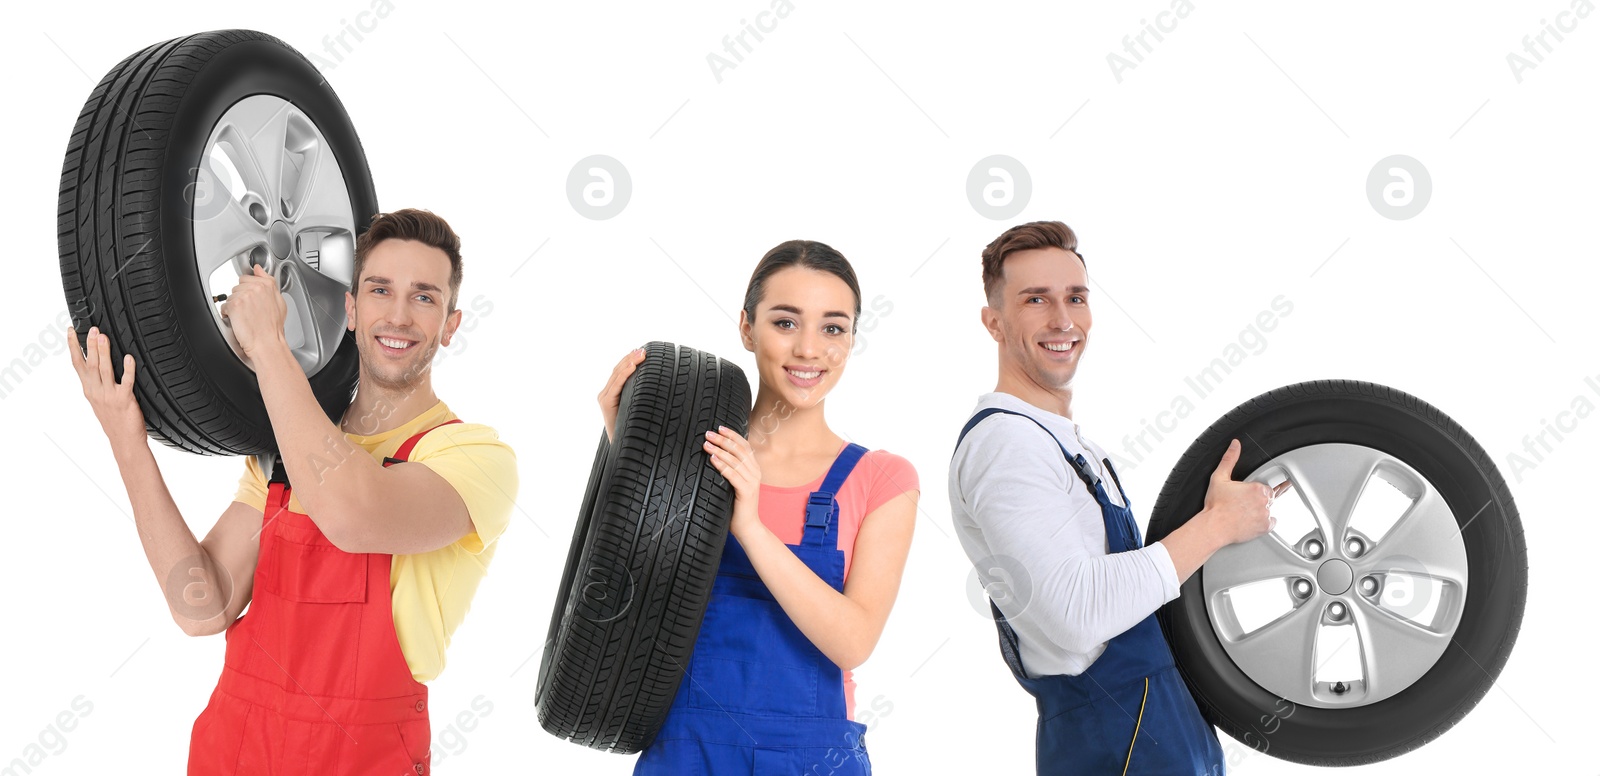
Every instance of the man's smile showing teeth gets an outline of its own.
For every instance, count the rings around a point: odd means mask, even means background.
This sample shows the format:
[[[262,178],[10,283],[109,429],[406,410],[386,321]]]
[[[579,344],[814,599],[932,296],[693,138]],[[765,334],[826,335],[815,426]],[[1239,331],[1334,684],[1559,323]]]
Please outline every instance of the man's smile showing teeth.
[[[1074,351],[1079,341],[1075,340],[1067,342],[1053,343],[1046,342],[1041,344],[1044,348],[1053,352],[1062,353],[1068,353]]]
[[[416,343],[410,341],[379,336],[374,338],[387,349],[398,351],[403,351]]]

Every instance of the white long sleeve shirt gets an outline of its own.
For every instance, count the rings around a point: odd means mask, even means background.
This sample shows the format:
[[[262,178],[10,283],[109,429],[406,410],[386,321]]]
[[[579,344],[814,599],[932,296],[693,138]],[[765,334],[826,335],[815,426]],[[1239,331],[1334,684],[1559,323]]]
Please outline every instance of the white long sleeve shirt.
[[[993,576],[1014,589],[998,589],[995,602],[1019,636],[1021,662],[1029,676],[1082,673],[1104,652],[1106,642],[1145,618],[1180,592],[1175,568],[1163,544],[1155,543],[1134,551],[1109,554],[1101,507],[1048,433],[1030,419],[998,412],[975,426],[956,449],[949,468],[949,495],[955,531],[964,549],[987,583]],[[973,412],[992,406],[1019,412],[1044,423],[1070,454],[1082,453],[1100,476],[1111,501],[1122,504],[1116,483],[1105,469],[1103,449],[1085,439],[1078,424],[1066,417],[1034,406],[1009,393],[993,392],[981,396]]]

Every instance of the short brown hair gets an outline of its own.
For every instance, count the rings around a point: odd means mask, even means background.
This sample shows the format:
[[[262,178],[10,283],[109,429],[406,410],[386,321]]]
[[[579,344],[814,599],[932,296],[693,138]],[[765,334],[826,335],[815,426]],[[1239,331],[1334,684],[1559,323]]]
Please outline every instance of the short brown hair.
[[[1076,235],[1070,227],[1059,221],[1036,221],[1009,228],[986,246],[982,253],[982,275],[985,296],[991,306],[996,306],[1003,278],[1003,261],[1013,253],[1025,250],[1048,247],[1055,247],[1071,251],[1082,259],[1082,254],[1078,252]]]
[[[364,261],[374,247],[385,240],[392,239],[413,240],[438,249],[446,254],[451,264],[449,286],[451,291],[446,313],[454,312],[463,274],[459,237],[443,218],[425,209],[406,208],[388,213],[378,213],[373,216],[369,228],[357,239],[351,285],[352,294],[358,290]]]

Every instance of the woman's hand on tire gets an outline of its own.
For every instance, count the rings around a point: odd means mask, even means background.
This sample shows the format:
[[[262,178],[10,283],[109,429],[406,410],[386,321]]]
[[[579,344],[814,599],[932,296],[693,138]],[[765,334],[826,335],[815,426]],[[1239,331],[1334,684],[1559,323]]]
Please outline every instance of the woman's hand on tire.
[[[707,431],[705,446],[714,468],[726,478],[734,488],[735,500],[730,530],[733,535],[737,536],[747,529],[759,526],[758,503],[761,478],[759,464],[747,439],[734,430],[720,425],[716,431]]]
[[[1242,482],[1233,480],[1233,468],[1240,457],[1241,443],[1236,438],[1231,440],[1211,478],[1205,498],[1204,512],[1209,513],[1212,526],[1223,544],[1231,544],[1252,540],[1272,530],[1276,522],[1269,512],[1272,500],[1291,485],[1291,481],[1286,480],[1275,488],[1259,482]]]
[[[620,398],[623,386],[626,380],[643,360],[645,353],[644,348],[636,348],[624,356],[614,369],[607,383],[597,398],[601,411],[608,439],[615,440],[615,426],[620,404]]]
[[[108,337],[92,326],[86,337],[86,352],[78,349],[76,332],[69,326],[66,331],[69,344],[68,350],[84,393],[104,431],[115,448],[143,440],[146,434],[144,417],[133,393],[135,374],[134,358],[130,353],[123,356],[123,379],[117,380],[110,361],[110,345]]]

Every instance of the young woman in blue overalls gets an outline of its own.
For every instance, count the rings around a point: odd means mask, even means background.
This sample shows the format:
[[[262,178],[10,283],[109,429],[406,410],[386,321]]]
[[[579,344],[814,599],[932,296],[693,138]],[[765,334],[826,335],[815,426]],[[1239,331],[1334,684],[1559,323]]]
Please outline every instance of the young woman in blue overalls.
[[[864,661],[876,645],[896,596],[911,541],[918,489],[915,472],[904,458],[849,442],[830,430],[823,415],[824,397],[837,385],[853,345],[861,304],[855,273],[843,256],[823,243],[796,240],[781,244],[764,255],[749,283],[738,329],[744,347],[754,353],[760,382],[750,418],[748,439],[727,428],[707,429],[705,449],[714,467],[732,483],[736,496],[730,532],[694,652],[660,734],[638,759],[634,774],[870,774],[863,726],[849,718],[848,672]],[[622,384],[644,356],[641,349],[624,356],[599,398],[608,431],[613,430]]]

